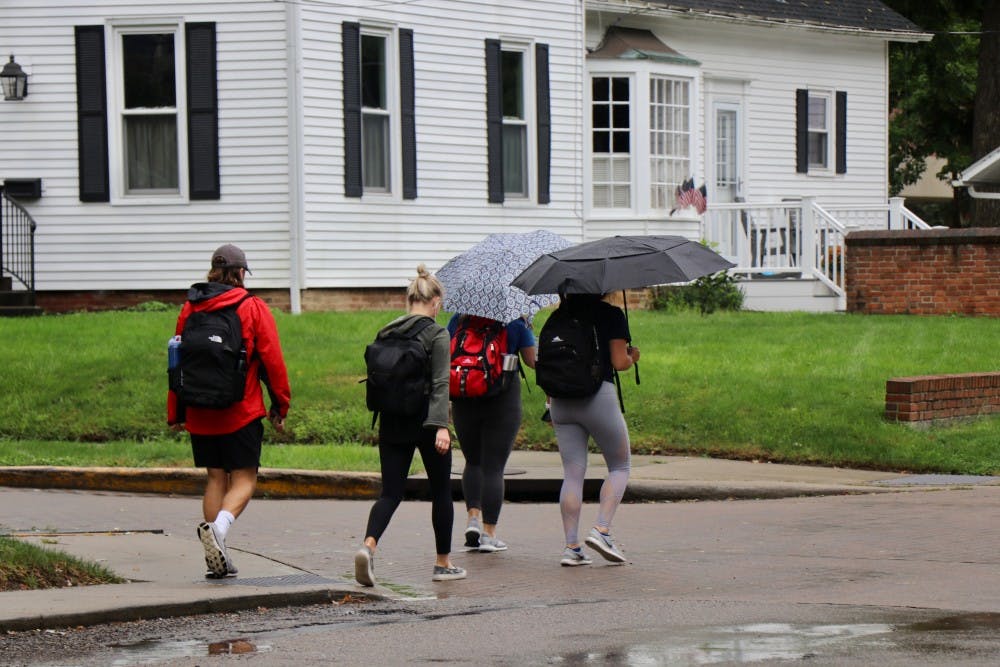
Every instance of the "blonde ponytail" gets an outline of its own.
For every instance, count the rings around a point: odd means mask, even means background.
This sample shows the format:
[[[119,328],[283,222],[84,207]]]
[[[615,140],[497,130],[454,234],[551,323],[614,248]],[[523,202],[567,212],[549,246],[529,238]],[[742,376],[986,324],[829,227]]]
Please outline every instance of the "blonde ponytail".
[[[417,275],[411,282],[407,290],[407,301],[411,304],[417,302],[429,303],[436,297],[443,298],[444,292],[443,286],[435,276],[429,273],[424,263],[422,263],[417,266]]]

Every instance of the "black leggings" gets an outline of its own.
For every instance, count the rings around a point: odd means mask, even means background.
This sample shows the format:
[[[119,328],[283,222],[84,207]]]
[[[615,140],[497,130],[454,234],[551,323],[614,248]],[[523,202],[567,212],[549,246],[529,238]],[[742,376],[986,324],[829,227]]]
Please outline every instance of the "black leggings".
[[[427,475],[431,492],[432,506],[432,524],[435,536],[436,554],[441,555],[450,554],[454,516],[454,509],[451,490],[451,479],[452,454],[450,449],[443,455],[437,452],[434,445],[437,430],[431,430],[427,433],[421,433],[418,441],[405,444],[379,443],[382,484],[380,496],[371,509],[366,530],[366,537],[372,537],[378,542],[386,529],[397,507],[403,499],[406,480],[415,449],[419,449]]]
[[[513,384],[508,390],[498,396],[485,399],[471,399],[453,402],[452,409],[455,430],[466,462],[462,479],[462,487],[467,509],[481,509],[484,524],[497,525],[504,497],[504,470],[522,421],[522,408],[519,384]]]

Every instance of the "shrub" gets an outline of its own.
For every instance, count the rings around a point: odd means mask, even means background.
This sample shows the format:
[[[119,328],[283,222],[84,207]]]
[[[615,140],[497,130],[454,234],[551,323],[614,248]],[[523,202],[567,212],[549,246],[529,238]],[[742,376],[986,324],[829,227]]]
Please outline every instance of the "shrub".
[[[709,314],[717,311],[741,311],[745,296],[735,277],[727,272],[723,271],[712,275],[704,276],[684,285],[678,286],[660,286],[653,289],[652,306],[654,310],[681,310],[696,309],[703,314]]]

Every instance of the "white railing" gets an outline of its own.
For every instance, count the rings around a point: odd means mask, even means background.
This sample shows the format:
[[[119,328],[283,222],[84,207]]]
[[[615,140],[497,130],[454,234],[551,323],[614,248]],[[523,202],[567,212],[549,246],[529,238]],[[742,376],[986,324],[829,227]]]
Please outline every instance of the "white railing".
[[[703,218],[703,238],[719,253],[737,265],[730,272],[746,274],[766,274],[793,273],[818,279],[840,296],[844,296],[844,238],[849,231],[867,229],[891,229],[900,230],[931,229],[926,223],[905,207],[903,198],[891,198],[886,204],[820,207],[812,196],[770,203],[746,203],[710,204]]]

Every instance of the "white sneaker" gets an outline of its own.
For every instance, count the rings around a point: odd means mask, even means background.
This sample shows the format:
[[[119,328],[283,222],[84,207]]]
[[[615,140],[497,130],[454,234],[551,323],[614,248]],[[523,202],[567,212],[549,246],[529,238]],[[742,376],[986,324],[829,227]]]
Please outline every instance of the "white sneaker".
[[[617,563],[623,563],[628,562],[626,558],[618,549],[611,538],[610,534],[601,533],[597,528],[592,528],[585,542],[590,547],[595,550],[604,558],[609,561]]]
[[[432,578],[433,581],[447,581],[452,580],[465,579],[467,575],[466,570],[456,566],[446,567],[435,565],[434,568]]]
[[[226,577],[229,572],[230,568],[228,556],[225,548],[224,541],[219,538],[214,524],[207,522],[201,522],[197,528],[197,534],[204,548],[205,558],[209,573],[216,578]]]
[[[465,546],[473,551],[479,548],[482,531],[479,520],[476,518],[470,518],[465,531]]]
[[[492,537],[485,533],[483,533],[479,538],[478,551],[488,553],[503,551],[508,549],[508,545],[496,537]]]
[[[592,563],[592,560],[579,547],[575,549],[567,546],[564,551],[560,563],[564,566],[575,566],[588,565]]]
[[[375,585],[375,580],[373,558],[373,554],[370,548],[364,544],[355,555],[355,577],[357,582],[362,585],[370,587]]]

